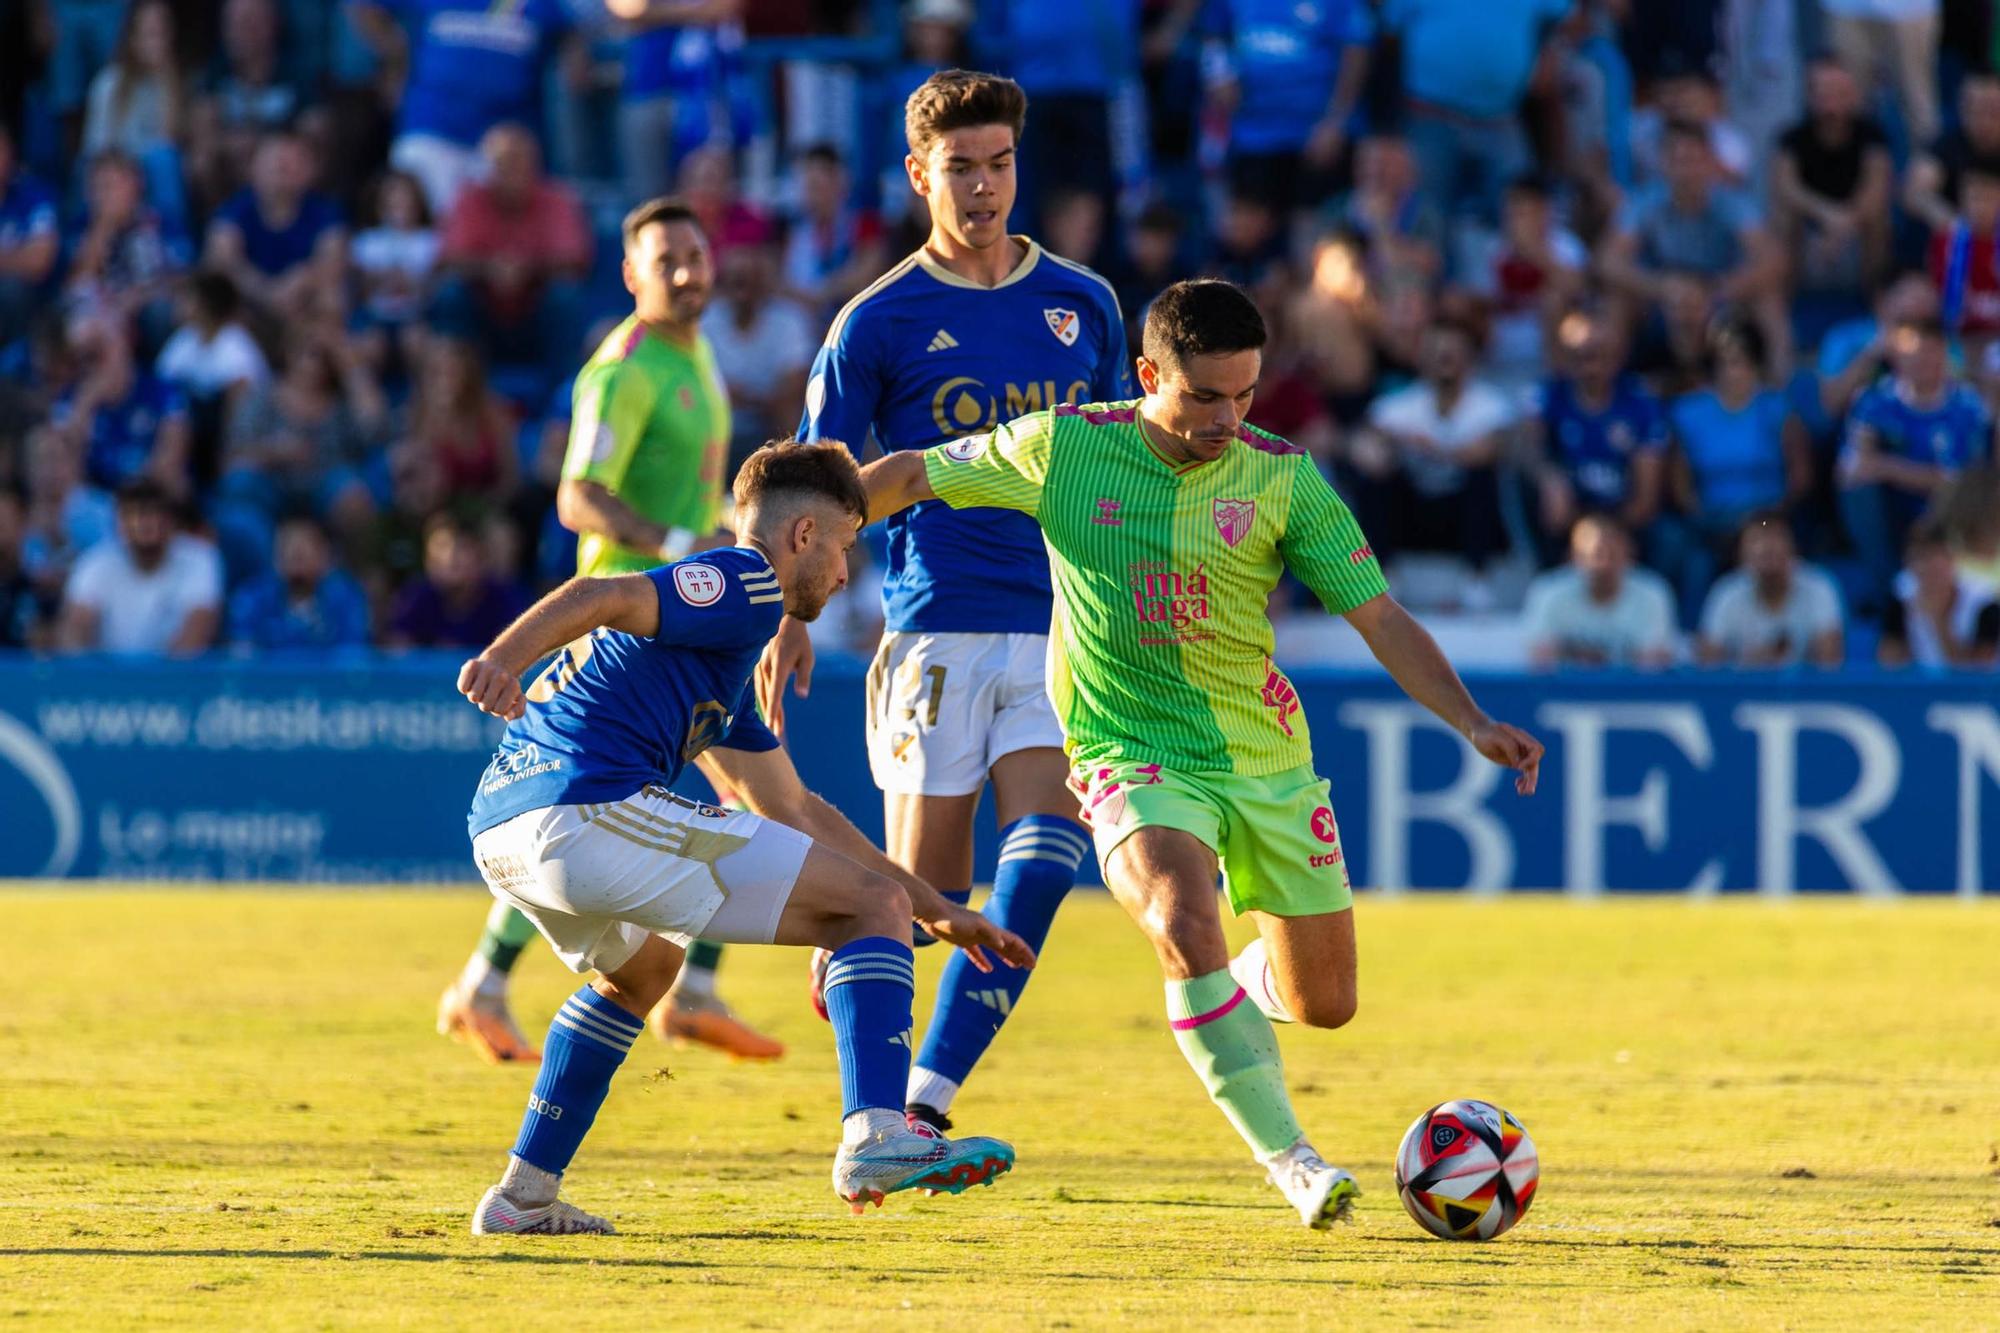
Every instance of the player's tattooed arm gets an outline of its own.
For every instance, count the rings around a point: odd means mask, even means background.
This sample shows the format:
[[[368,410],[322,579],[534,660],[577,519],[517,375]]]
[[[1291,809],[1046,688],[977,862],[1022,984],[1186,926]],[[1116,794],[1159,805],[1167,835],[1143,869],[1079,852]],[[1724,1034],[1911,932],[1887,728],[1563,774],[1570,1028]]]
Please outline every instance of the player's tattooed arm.
[[[609,577],[579,577],[571,579],[536,602],[480,653],[463,664],[457,681],[460,692],[483,711],[510,720],[521,716],[526,706],[519,678],[533,662],[602,626],[645,637],[658,633],[660,616],[657,588],[644,573]]]
[[[1480,709],[1431,635],[1391,595],[1379,595],[1348,612],[1345,618],[1360,633],[1374,656],[1407,694],[1461,734],[1483,756],[1497,764],[1517,770],[1516,791],[1523,796],[1534,792],[1544,746],[1525,730],[1492,719]]]

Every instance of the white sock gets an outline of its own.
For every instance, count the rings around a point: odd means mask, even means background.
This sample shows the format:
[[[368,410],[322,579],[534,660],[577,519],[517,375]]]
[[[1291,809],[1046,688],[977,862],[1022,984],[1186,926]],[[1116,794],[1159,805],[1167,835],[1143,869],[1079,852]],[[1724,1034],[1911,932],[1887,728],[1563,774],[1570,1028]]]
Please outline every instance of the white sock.
[[[959,1083],[933,1071],[913,1066],[908,1084],[907,1103],[928,1106],[941,1113],[948,1112],[960,1087]]]
[[[715,980],[716,974],[714,969],[682,966],[669,992],[670,997],[684,999],[697,1002],[711,1000],[715,997]]]
[[[1277,992],[1268,959],[1265,943],[1261,936],[1251,941],[1229,965],[1228,970],[1256,1006],[1273,1022],[1292,1023],[1296,1021]]]
[[[545,1206],[557,1198],[561,1176],[536,1167],[517,1156],[510,1155],[507,1168],[500,1183],[501,1191],[514,1201],[529,1206]]]
[[[494,967],[481,952],[475,951],[468,960],[461,974],[460,987],[462,991],[489,1002],[504,1002],[508,992],[509,974]]]
[[[906,1129],[907,1123],[901,1111],[878,1107],[860,1109],[843,1119],[843,1143],[850,1146],[862,1144],[881,1134]]]
[[[1295,1161],[1308,1158],[1317,1160],[1319,1156],[1306,1139],[1302,1137],[1293,1144],[1280,1151],[1258,1159],[1260,1163],[1268,1168],[1274,1168]]]

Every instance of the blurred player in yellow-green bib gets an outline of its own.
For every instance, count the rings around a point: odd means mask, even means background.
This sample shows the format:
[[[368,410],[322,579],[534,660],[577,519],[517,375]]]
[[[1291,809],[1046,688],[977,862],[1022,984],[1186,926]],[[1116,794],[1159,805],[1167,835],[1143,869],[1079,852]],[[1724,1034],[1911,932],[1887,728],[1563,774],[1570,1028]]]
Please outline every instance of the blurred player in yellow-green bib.
[[[638,206],[625,218],[623,274],[635,309],[600,345],[577,377],[571,429],[557,496],[558,517],[579,536],[578,575],[601,576],[645,571],[728,541],[719,534],[730,421],[727,393],[699,325],[714,283],[709,244],[693,211],[672,198],[659,198]],[[508,974],[535,932],[527,917],[500,903],[490,913],[478,947],[440,1001],[438,1026],[495,1062],[540,1059],[511,1018],[507,1002]],[[695,941],[673,990],[653,1017],[658,1035],[701,1042],[742,1058],[769,1059],[783,1054],[783,1046],[737,1020],[714,994],[719,947]]]

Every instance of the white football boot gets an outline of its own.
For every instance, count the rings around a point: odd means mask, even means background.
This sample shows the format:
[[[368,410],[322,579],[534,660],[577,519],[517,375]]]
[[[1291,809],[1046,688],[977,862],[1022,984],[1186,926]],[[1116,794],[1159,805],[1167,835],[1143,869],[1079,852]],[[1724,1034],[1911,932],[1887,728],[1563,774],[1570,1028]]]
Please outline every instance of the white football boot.
[[[998,1139],[979,1137],[950,1140],[919,1122],[886,1130],[855,1144],[841,1144],[831,1173],[834,1190],[858,1215],[871,1200],[879,1207],[888,1194],[918,1188],[929,1194],[957,1194],[974,1185],[989,1184],[1014,1166],[1014,1149]]]
[[[503,1193],[501,1186],[495,1185],[487,1190],[479,1202],[472,1219],[471,1230],[474,1235],[556,1235],[617,1234],[611,1223],[559,1199],[544,1205],[524,1206]]]
[[[1349,1172],[1326,1163],[1308,1144],[1302,1143],[1267,1163],[1269,1177],[1298,1211],[1305,1226],[1315,1230],[1327,1230],[1337,1221],[1352,1221],[1353,1202],[1359,1194],[1358,1184]]]

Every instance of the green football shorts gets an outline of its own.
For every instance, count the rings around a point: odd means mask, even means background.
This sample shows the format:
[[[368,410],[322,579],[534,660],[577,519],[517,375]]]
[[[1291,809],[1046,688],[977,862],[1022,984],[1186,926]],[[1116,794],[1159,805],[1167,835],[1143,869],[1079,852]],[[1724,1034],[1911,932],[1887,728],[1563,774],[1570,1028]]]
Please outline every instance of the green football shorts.
[[[1308,765],[1256,778],[1225,772],[1192,773],[1129,761],[1114,760],[1075,770],[1070,781],[1081,797],[1085,822],[1090,826],[1101,865],[1130,834],[1148,826],[1165,826],[1193,834],[1217,854],[1232,912],[1260,911],[1280,916],[1308,916],[1345,910],[1352,905],[1352,892],[1327,784]]]

